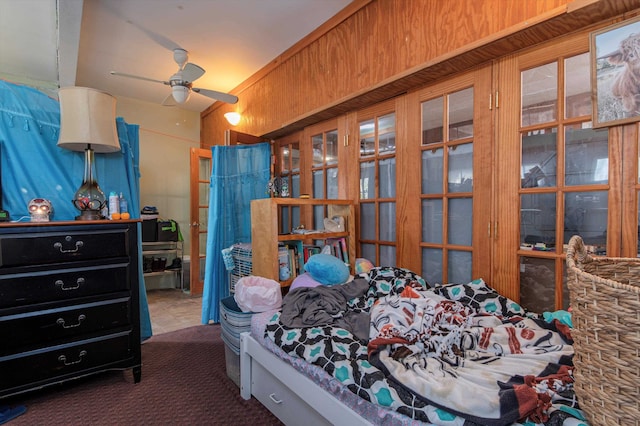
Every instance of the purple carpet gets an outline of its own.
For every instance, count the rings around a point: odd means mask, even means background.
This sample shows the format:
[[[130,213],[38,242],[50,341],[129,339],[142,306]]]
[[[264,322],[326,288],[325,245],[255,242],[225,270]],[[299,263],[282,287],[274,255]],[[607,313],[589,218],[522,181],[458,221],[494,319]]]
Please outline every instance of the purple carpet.
[[[220,335],[220,324],[196,326],[152,337],[142,345],[142,381],[134,385],[132,371],[112,371],[1,400],[0,405],[16,406],[25,405],[26,413],[6,423],[11,426],[32,425],[281,425],[279,421],[255,399],[245,401],[240,397],[238,388],[226,374],[225,347]]]

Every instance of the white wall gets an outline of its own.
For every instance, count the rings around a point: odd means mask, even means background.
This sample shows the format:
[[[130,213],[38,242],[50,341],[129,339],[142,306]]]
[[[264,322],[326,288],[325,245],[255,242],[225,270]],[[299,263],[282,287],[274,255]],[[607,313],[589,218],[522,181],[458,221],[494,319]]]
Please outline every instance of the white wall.
[[[127,123],[140,125],[140,207],[147,205],[156,206],[162,219],[175,219],[180,226],[184,240],[185,254],[189,254],[190,237],[189,232],[190,184],[189,180],[190,162],[190,149],[200,147],[200,114],[177,107],[168,107],[117,96],[116,115],[124,118]]]

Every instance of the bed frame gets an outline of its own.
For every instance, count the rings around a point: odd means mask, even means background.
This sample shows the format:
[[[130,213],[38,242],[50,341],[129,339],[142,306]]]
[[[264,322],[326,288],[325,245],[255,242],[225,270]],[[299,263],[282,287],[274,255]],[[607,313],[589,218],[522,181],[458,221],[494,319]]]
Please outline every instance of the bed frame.
[[[240,394],[246,400],[250,399],[252,395],[286,425],[302,424],[308,425],[368,425],[372,424],[327,391],[264,347],[247,332],[240,334]]]

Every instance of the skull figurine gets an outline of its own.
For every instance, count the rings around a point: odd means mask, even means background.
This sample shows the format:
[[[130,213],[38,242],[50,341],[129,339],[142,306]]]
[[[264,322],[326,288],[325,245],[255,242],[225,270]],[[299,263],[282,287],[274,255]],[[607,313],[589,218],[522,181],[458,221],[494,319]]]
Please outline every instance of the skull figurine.
[[[28,207],[29,213],[31,217],[31,222],[49,222],[49,216],[52,210],[52,206],[49,200],[41,198],[34,198],[29,202]]]

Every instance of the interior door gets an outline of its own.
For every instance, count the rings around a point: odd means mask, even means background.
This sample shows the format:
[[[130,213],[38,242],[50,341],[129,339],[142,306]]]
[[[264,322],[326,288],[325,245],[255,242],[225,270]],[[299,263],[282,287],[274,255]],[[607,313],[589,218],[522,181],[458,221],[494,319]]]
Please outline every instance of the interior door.
[[[211,163],[211,149],[206,149],[192,148],[190,162],[190,198],[191,202],[190,213],[190,230],[191,244],[190,251],[191,255],[190,276],[190,289],[192,295],[201,295],[203,290],[204,282],[204,270],[201,271],[201,266],[205,264],[208,217],[209,195],[209,186],[212,166]]]
[[[205,273],[204,269],[206,254],[206,247],[208,224],[210,181],[212,170],[212,154],[210,149],[192,148],[190,159],[190,230],[191,242],[190,291],[192,295],[201,295],[203,291]],[[225,130],[225,145],[252,144],[266,141],[262,138],[231,130]]]

